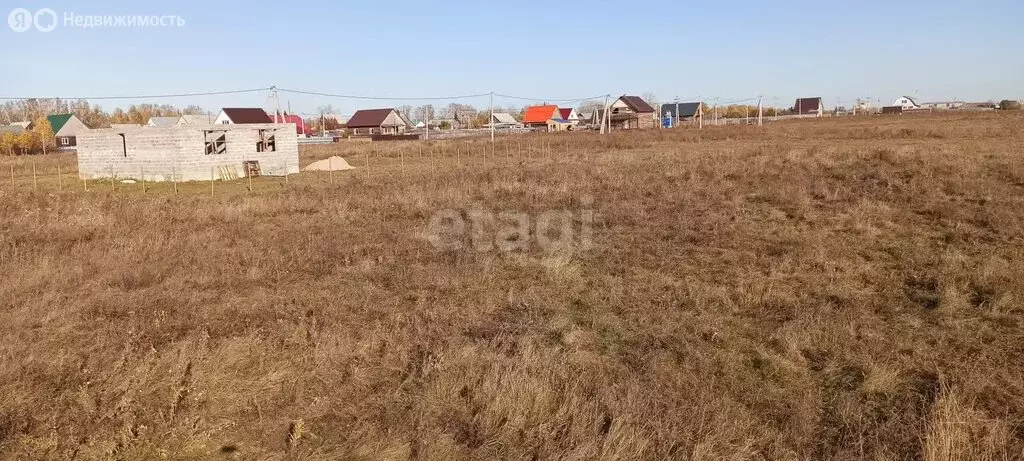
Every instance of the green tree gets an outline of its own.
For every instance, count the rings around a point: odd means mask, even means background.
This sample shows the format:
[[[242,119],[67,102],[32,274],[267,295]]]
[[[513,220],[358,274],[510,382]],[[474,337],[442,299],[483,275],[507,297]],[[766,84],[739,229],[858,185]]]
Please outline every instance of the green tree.
[[[1004,110],[1020,110],[1022,106],[1021,102],[1013,100],[1005,99],[1007,100],[1002,100],[999,104],[999,109]]]

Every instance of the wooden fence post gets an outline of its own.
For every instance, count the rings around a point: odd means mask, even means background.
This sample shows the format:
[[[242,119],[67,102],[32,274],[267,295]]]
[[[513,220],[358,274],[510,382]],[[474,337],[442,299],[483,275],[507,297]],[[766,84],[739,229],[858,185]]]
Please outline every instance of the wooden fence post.
[[[62,192],[63,189],[62,184],[62,175],[60,163],[58,162],[57,166],[57,170],[58,180],[59,191]]]
[[[211,165],[211,173],[210,188],[211,198],[215,197],[214,196],[214,187],[215,171],[215,167]]]
[[[37,180],[36,167],[35,160],[33,160],[32,163],[33,183],[33,190],[37,189]]]

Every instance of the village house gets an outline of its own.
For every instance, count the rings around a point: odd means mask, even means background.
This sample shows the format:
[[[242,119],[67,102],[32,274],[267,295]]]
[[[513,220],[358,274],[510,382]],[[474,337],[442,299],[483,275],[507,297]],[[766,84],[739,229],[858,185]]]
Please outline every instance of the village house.
[[[605,121],[611,129],[646,129],[655,127],[657,115],[656,110],[640,97],[636,96],[622,95],[610,105],[610,111],[606,121],[604,111],[600,109],[593,112],[588,123],[599,126]]]
[[[87,132],[90,129],[73,114],[59,114],[47,116],[47,119],[50,125],[56,141],[56,145],[62,149],[68,149],[76,147],[77,143],[77,136],[81,133]]]
[[[514,116],[508,113],[499,112],[491,114],[490,120],[490,124],[496,127],[514,127],[522,125],[516,120]]]
[[[261,108],[223,108],[219,114],[214,120],[213,125],[230,124],[257,124],[272,123],[270,116]]]
[[[151,117],[147,122],[146,127],[161,127],[172,126],[176,124],[180,117],[176,116],[159,116],[155,117]]]
[[[27,130],[21,125],[15,124],[0,126],[0,135],[7,134],[13,134],[15,135],[20,134]]]
[[[555,121],[561,120],[561,115],[557,106],[553,105],[528,106],[524,111],[522,123],[524,126],[532,128],[543,128],[549,131],[553,129],[557,129],[559,124]]]
[[[574,108],[560,108],[559,111],[560,116],[559,118],[568,122],[572,125],[578,125],[582,119]]]
[[[810,97],[806,98],[799,98],[796,100],[792,109],[793,113],[800,115],[813,115],[819,117],[823,116],[824,106],[823,101],[821,97]]]
[[[920,105],[917,104],[913,99],[908,96],[901,96],[894,101],[889,107],[893,107],[897,106],[902,108],[902,110],[909,110],[920,109]]]
[[[212,125],[217,117],[210,114],[184,114],[177,118],[175,125],[178,126],[205,126]]]
[[[356,111],[347,121],[346,126],[354,135],[371,135],[375,134],[394,135],[404,134],[410,127],[410,122],[394,108],[383,108],[381,109],[369,109]]]
[[[80,177],[86,179],[111,178],[129,178],[150,181],[179,181],[208,180],[212,178],[231,179],[247,174],[276,176],[299,173],[298,146],[294,124],[224,124],[201,126],[189,126],[151,127],[143,129],[102,129],[79,132],[77,142],[77,157]]]
[[[298,115],[286,113],[282,115],[281,114],[273,115],[271,117],[273,123],[290,123],[296,125],[296,134],[300,137],[308,137],[312,135],[312,130],[307,125],[302,117]]]
[[[677,126],[679,123],[689,121],[696,121],[703,118],[704,112],[703,104],[700,102],[688,102],[686,103],[670,103],[662,104],[661,109],[661,115],[671,120],[673,126]]]

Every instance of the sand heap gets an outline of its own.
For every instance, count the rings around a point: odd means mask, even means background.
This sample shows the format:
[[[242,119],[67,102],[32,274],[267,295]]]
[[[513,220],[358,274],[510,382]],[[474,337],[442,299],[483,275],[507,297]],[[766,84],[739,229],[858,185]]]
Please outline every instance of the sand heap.
[[[314,162],[305,167],[303,171],[338,171],[354,169],[355,167],[351,166],[345,159],[339,156],[332,156],[332,157]]]

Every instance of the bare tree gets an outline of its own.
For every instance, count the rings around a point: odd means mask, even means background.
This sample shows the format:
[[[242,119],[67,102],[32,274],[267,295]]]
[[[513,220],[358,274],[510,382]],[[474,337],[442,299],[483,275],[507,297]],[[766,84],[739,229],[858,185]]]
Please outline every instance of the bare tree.
[[[399,113],[406,117],[411,117],[413,113],[414,109],[412,105],[406,104],[398,107],[397,109]]]
[[[429,104],[418,107],[414,111],[414,116],[416,119],[424,121],[425,124],[428,119],[435,119],[435,110],[433,106]]]

